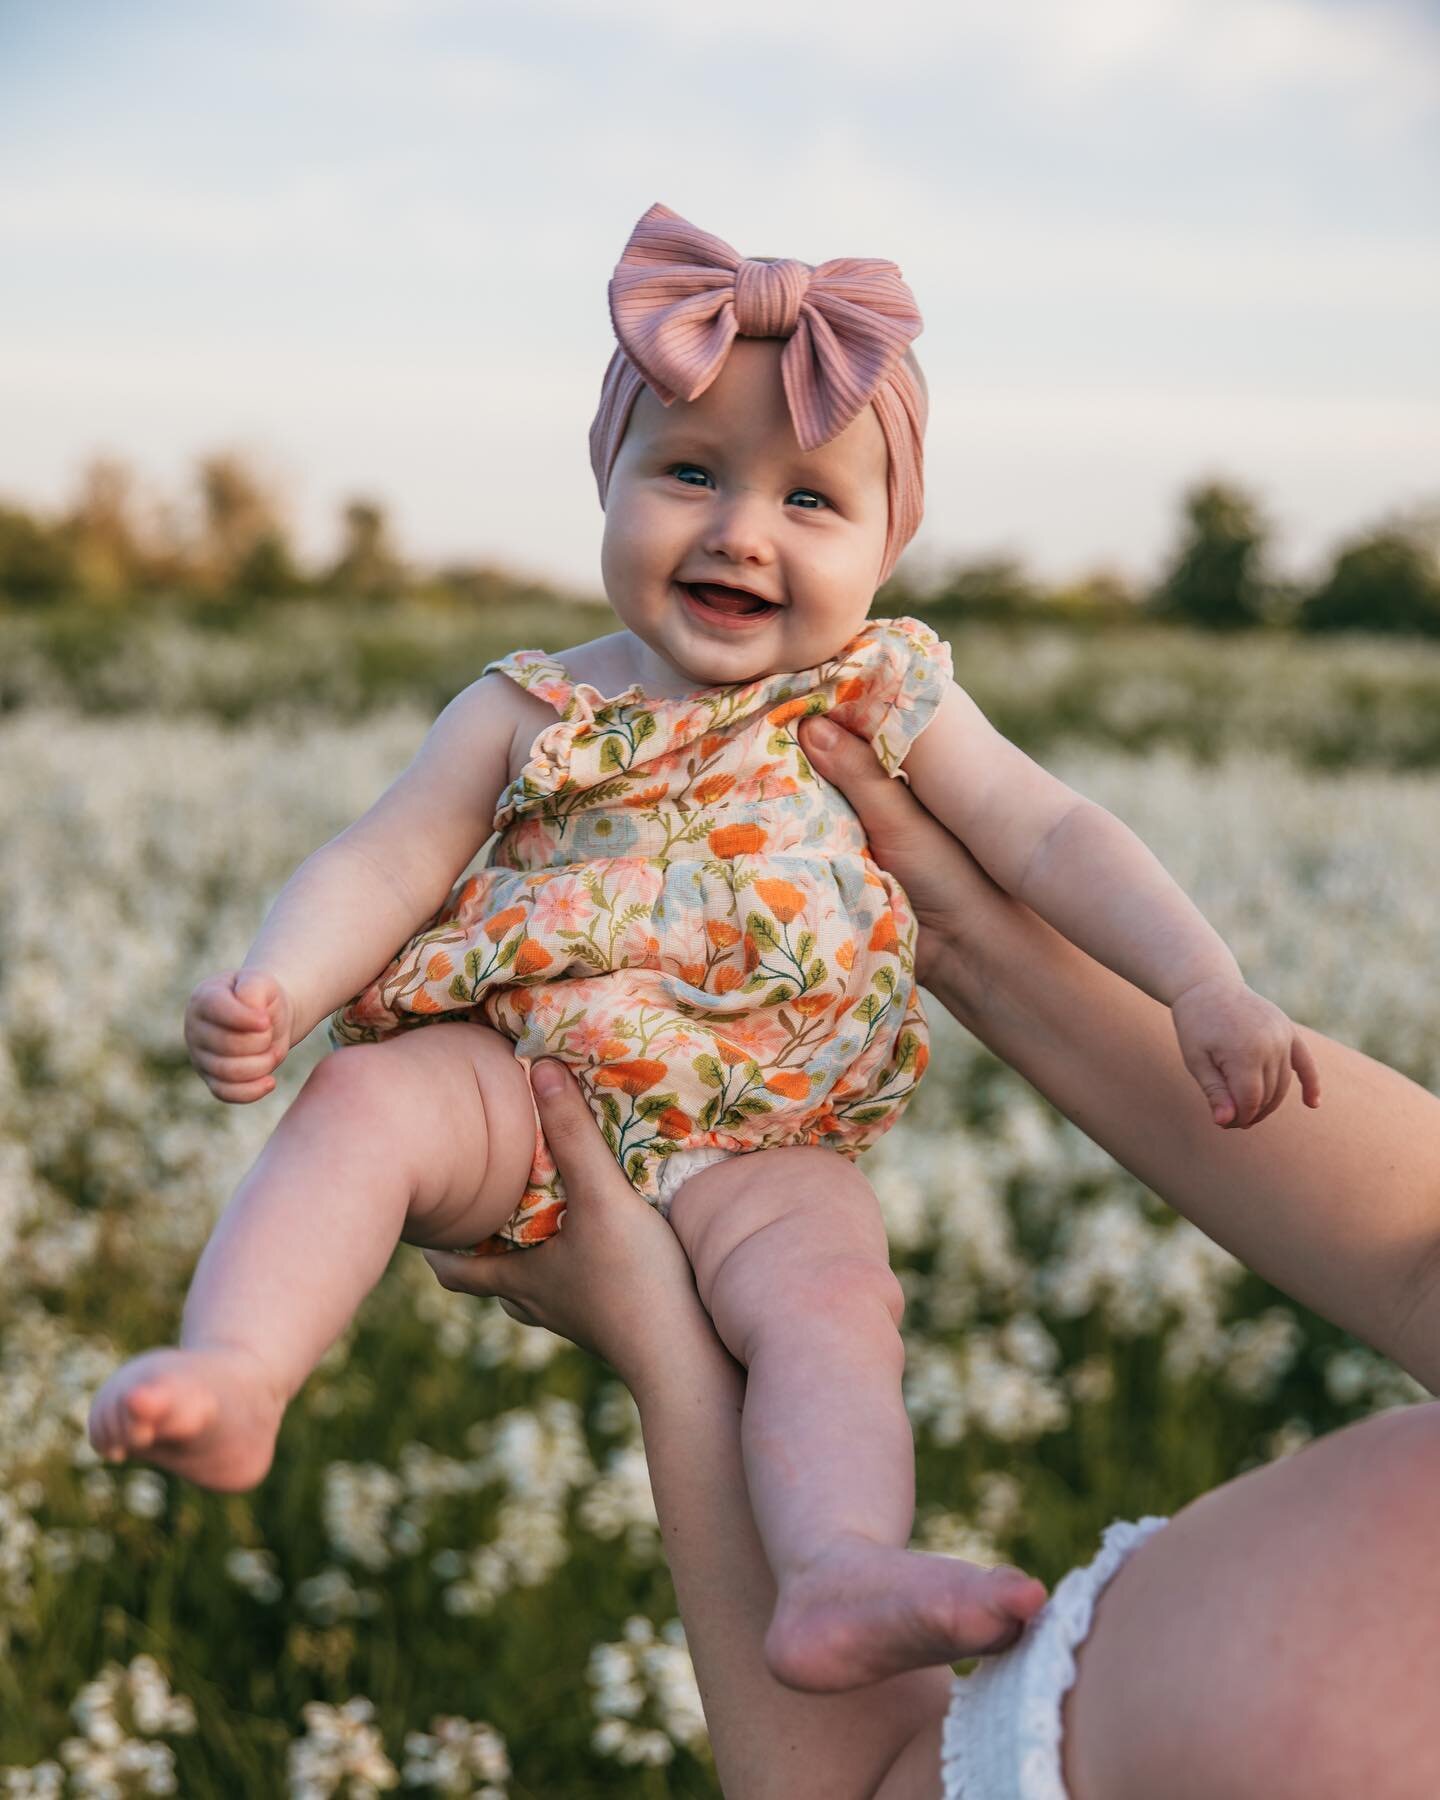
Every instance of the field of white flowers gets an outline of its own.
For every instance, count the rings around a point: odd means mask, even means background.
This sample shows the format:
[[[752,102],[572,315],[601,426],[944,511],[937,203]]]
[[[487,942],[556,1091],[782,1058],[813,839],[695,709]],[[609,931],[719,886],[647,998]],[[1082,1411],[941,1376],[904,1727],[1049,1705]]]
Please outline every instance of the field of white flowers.
[[[174,1336],[187,1277],[214,1216],[321,1047],[302,1047],[261,1106],[223,1108],[187,1069],[179,1032],[185,996],[199,975],[239,960],[269,899],[301,857],[359,812],[411,755],[430,717],[419,703],[300,705],[296,694],[221,712],[176,701],[201,653],[177,626],[123,702],[100,702],[39,659],[0,720],[0,1591],[0,1795],[368,1796],[385,1789],[517,1799],[716,1794],[697,1695],[658,1541],[633,1406],[608,1372],[558,1340],[438,1288],[416,1252],[400,1250],[386,1279],[291,1410],[273,1474],[254,1495],[209,1497],[147,1470],[99,1465],[82,1429],[92,1391],[125,1353]],[[1287,1301],[1164,1208],[941,1015],[931,1071],[915,1108],[864,1164],[882,1195],[909,1304],[907,1391],[920,1449],[919,1543],[1059,1577],[1112,1517],[1171,1511],[1211,1484],[1364,1413],[1423,1395],[1390,1364]],[[1221,695],[1205,687],[1206,742],[1166,728],[1136,737],[1125,719],[1192,707],[1207,644],[1175,637],[1173,679],[1153,644],[1130,674],[1126,717],[1077,710],[1068,736],[1046,735],[1048,765],[1135,826],[1229,939],[1253,983],[1294,1014],[1440,1088],[1440,786],[1405,696],[1440,685],[1440,654],[1347,648],[1264,649],[1266,682],[1235,680],[1230,732]],[[1057,683],[1062,650],[1033,646],[1033,686]],[[1021,694],[1024,654],[1012,654],[1003,679]],[[1353,766],[1315,744],[1354,742]],[[451,691],[479,669],[455,662]],[[1002,659],[992,634],[972,654]]]

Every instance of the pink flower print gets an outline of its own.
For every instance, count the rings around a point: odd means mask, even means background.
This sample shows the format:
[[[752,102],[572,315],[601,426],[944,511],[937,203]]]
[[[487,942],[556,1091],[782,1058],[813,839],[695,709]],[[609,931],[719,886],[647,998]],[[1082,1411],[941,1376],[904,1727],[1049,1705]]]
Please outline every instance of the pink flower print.
[[[564,1046],[567,1059],[574,1063],[588,1063],[602,1061],[602,1050],[611,1037],[611,1027],[604,1019],[590,1013],[569,1027],[566,1033]]]
[[[782,1050],[790,1034],[778,1022],[775,1015],[776,1009],[768,1009],[727,1021],[720,1029],[720,1035],[762,1064]]]
[[[531,929],[538,934],[549,934],[562,930],[581,930],[594,910],[594,903],[582,883],[574,877],[564,876],[546,881],[535,890]]]

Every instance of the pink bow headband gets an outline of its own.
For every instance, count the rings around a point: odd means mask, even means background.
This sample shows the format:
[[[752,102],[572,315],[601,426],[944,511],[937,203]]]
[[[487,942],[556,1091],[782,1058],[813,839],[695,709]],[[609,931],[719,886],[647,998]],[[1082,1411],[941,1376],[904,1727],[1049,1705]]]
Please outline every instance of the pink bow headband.
[[[888,449],[888,531],[877,586],[886,580],[923,516],[923,436],[928,413],[927,397],[906,351],[924,323],[896,264],[872,258],[836,258],[815,267],[796,260],[741,259],[729,245],[656,202],[636,224],[609,284],[610,311],[618,343],[607,370],[588,440],[602,507],[629,416],[643,383],[666,405],[699,397],[717,377],[737,336],[786,338],[780,366],[788,408],[801,449],[812,450],[839,434],[868,404],[874,407]]]

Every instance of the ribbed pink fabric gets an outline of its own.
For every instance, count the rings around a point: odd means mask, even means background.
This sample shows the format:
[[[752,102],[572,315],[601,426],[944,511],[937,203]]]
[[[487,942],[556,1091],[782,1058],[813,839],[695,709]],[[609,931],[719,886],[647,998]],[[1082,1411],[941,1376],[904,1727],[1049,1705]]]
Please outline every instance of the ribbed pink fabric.
[[[924,322],[896,264],[873,258],[836,258],[815,267],[792,259],[742,259],[726,242],[693,226],[658,202],[636,224],[609,285],[610,312],[619,343],[606,372],[588,440],[602,508],[631,410],[643,382],[667,405],[701,396],[720,372],[736,336],[786,338],[780,371],[799,446],[809,451],[839,434],[869,404],[874,407],[888,449],[888,531],[877,586],[886,580],[923,517],[923,440],[929,404],[906,353]]]

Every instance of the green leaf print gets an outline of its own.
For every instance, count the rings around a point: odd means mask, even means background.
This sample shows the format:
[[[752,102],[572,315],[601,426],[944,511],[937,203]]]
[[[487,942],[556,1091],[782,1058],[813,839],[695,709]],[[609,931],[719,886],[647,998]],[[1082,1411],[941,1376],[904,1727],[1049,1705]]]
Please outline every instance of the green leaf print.
[[[449,996],[454,1000],[462,1004],[468,1003],[471,998],[471,987],[465,980],[463,976],[457,974],[452,980],[448,989]],[[468,968],[469,960],[468,955],[466,961]]]
[[[873,977],[872,985],[893,997],[896,990],[896,978],[893,970],[886,964],[882,964]]]
[[[762,1007],[769,1007],[781,1005],[794,997],[794,990],[792,984],[778,983],[764,998],[761,1002]]]
[[[803,966],[814,950],[815,942],[814,934],[808,931],[803,931],[800,935],[795,948],[795,960]]]
[[[873,1106],[856,1110],[847,1114],[850,1120],[860,1123],[869,1123],[879,1121],[886,1116],[887,1108],[883,1106]]]
[[[739,1102],[739,1112],[751,1116],[759,1116],[770,1114],[774,1109],[771,1104],[755,1096],[749,1096]]]
[[[828,967],[822,958],[816,957],[810,964],[806,972],[806,980],[808,985],[812,987],[819,986],[828,976]]]
[[[613,1094],[605,1093],[598,1096],[599,1106],[606,1122],[618,1130],[621,1122],[621,1111],[618,1103]]]
[[[523,928],[522,931],[509,939],[502,947],[496,959],[496,968],[506,967],[515,960],[524,937]]]
[[[692,1066],[699,1078],[707,1087],[719,1089],[724,1087],[724,1074],[718,1059],[710,1055],[701,1055],[693,1060]]]
[[[640,712],[633,718],[633,731],[634,741],[637,747],[655,733],[658,728],[653,714],[646,712]]]
[[[659,1095],[648,1095],[637,1101],[635,1111],[642,1118],[648,1120],[657,1118],[670,1108],[678,1106],[679,1102],[678,1093],[671,1092]]]
[[[472,988],[482,980],[485,962],[485,955],[480,949],[471,949],[464,958],[464,969]],[[469,999],[469,991],[467,990],[464,997]]]
[[[764,915],[756,911],[747,915],[746,929],[758,945],[767,950],[780,948],[779,941],[771,925]]]

